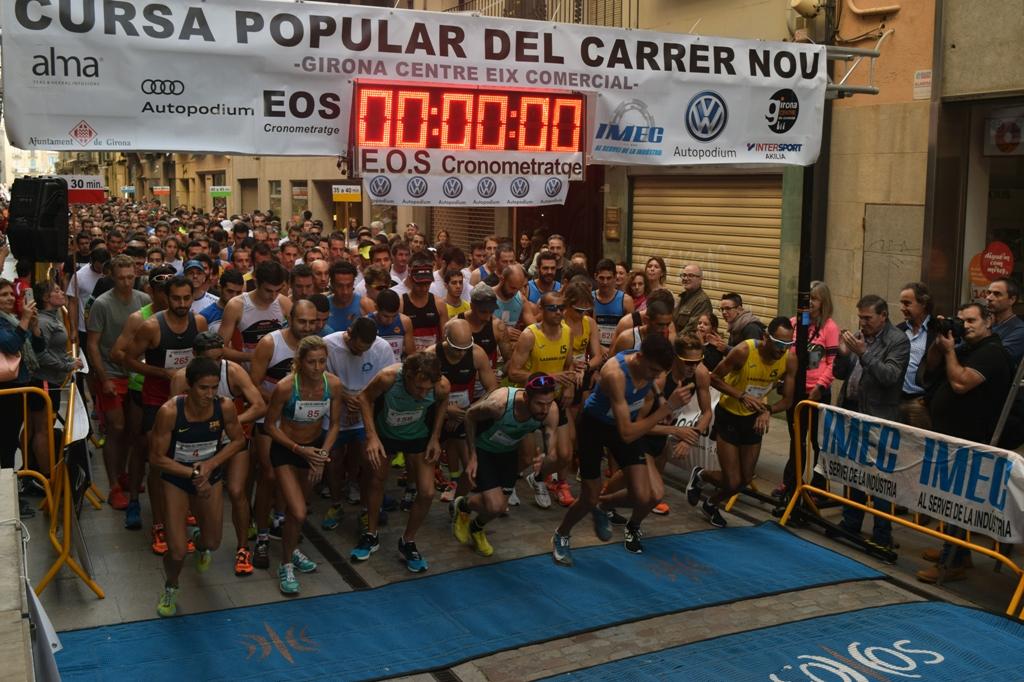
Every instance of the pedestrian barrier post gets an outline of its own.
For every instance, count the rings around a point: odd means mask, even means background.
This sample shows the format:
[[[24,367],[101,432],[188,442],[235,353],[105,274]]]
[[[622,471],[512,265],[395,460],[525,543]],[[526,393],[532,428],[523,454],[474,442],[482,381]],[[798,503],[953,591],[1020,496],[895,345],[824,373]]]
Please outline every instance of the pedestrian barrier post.
[[[812,485],[808,480],[805,464],[805,443],[798,440],[794,449],[795,457],[795,471],[799,473],[797,480],[797,486],[779,522],[784,527],[789,520],[801,499],[809,508],[811,513],[820,517],[820,513],[810,496],[814,495],[835,501],[941,540],[987,556],[1006,566],[1018,576],[1017,586],[1006,610],[1006,615],[1024,620],[1024,612],[1021,608],[1021,602],[1024,597],[1024,570],[1011,559],[998,551],[979,545],[970,540],[932,529],[917,522],[900,517],[851,500],[821,488]],[[811,409],[818,409],[820,403],[806,400],[799,403],[794,415],[795,429],[799,434],[801,425]],[[940,438],[942,434],[934,434]]]

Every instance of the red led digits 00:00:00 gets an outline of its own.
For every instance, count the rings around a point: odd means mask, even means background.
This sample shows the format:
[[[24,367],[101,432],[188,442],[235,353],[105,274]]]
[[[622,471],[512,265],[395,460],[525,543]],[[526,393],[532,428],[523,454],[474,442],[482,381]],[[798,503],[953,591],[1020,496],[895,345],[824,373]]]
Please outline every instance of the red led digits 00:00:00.
[[[408,148],[477,151],[558,152],[563,153],[582,152],[585,99],[583,95],[522,91],[356,83],[353,101],[354,138],[356,146],[362,148]]]

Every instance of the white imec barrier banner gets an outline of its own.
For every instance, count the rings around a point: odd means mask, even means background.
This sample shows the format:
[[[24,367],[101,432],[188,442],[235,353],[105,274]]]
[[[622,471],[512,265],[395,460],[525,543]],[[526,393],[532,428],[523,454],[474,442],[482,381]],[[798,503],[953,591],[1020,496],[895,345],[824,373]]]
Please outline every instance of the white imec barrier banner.
[[[819,441],[821,448],[820,459],[829,480],[857,488],[872,496],[894,502],[908,509],[993,538],[1005,543],[1020,543],[1024,536],[1024,458],[1014,452],[953,438],[830,406],[820,406]]]
[[[16,147],[61,150],[153,150],[294,155],[332,155],[348,152],[354,79],[514,89],[549,89],[588,94],[587,145],[594,162],[662,165],[717,163],[812,163],[818,154],[826,81],[825,49],[820,46],[705,37],[417,11],[243,0],[132,2],[4,0],[2,10],[5,115],[8,135]]]

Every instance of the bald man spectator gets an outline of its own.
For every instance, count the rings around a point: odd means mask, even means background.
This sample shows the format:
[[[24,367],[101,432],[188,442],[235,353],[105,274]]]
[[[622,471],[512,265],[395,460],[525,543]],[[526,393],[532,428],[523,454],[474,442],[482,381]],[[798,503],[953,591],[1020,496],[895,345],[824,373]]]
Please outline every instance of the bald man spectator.
[[[702,287],[703,279],[703,272],[701,267],[693,262],[685,266],[680,276],[683,288],[673,315],[673,321],[677,334],[682,332],[689,327],[695,327],[697,322],[701,315],[712,313],[712,305],[710,299]]]

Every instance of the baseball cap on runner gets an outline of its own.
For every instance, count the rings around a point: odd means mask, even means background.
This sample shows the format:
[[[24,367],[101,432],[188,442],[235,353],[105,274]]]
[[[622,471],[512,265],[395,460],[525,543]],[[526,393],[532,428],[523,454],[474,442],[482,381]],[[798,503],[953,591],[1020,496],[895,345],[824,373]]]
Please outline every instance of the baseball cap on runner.
[[[493,288],[481,281],[472,289],[470,297],[470,303],[472,307],[491,312],[497,309],[497,298]]]
[[[413,282],[423,283],[428,282],[432,282],[434,279],[433,271],[429,265],[419,265],[411,268],[411,278]]]
[[[183,268],[183,272],[187,272],[191,269],[197,269],[201,270],[205,272],[205,268],[202,262],[198,260],[190,260],[185,263]]]

